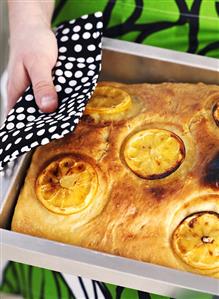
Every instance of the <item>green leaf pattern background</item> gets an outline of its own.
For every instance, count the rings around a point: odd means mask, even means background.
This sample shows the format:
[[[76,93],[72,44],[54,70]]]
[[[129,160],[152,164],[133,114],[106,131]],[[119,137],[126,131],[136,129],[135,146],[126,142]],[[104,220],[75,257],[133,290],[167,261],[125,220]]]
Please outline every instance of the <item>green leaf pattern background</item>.
[[[53,25],[55,26],[61,22],[68,20],[97,11],[103,11],[104,15],[104,36],[141,43],[154,46],[219,58],[219,1],[211,0],[113,0],[109,1],[105,0],[57,0],[53,18]],[[9,262],[4,270],[2,283],[0,287],[0,292],[9,293],[20,294],[26,299],[127,299],[161,299],[165,297],[153,294],[149,294],[139,291],[72,276],[67,275],[52,271],[14,262]],[[196,298],[192,297],[187,299],[213,299],[213,296],[203,294]]]

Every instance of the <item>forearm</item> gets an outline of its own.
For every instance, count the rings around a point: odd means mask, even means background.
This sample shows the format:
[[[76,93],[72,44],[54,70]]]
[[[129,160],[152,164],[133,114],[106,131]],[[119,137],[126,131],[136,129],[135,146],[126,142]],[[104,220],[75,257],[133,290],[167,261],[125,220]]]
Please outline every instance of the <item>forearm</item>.
[[[30,1],[14,0],[8,0],[9,15],[9,19],[10,33],[13,34],[15,28],[25,26],[37,25],[50,26],[53,11],[54,7],[54,0],[34,0]]]

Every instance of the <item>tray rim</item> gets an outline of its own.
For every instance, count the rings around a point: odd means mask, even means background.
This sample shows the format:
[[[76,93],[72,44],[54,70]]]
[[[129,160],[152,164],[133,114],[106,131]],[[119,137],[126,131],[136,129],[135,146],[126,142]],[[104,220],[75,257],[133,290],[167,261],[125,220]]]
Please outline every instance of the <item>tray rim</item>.
[[[158,60],[165,62],[175,63],[191,67],[199,68],[205,70],[209,70],[218,72],[219,77],[219,59],[188,53],[172,50],[157,47],[134,43],[134,42],[125,41],[104,37],[103,40],[103,49],[108,50],[119,52],[125,54],[131,54],[131,55],[143,57]]]
[[[181,292],[190,290],[196,293],[202,292],[214,295],[219,295],[219,281],[216,279],[157,265],[116,256],[88,249],[44,239],[10,231],[6,229],[0,228],[0,240],[1,254],[10,260],[14,260],[19,262],[37,266],[58,271],[65,273],[69,273],[94,279],[93,273],[96,268],[95,279],[133,288],[141,290],[169,296],[175,296]],[[218,72],[219,76],[219,60],[212,58],[206,57],[148,46],[107,38],[103,38],[103,49],[131,55],[154,59]],[[23,165],[28,158],[26,154],[19,162],[13,178],[12,178],[9,189],[7,193],[6,200],[12,190],[16,178],[19,174]]]

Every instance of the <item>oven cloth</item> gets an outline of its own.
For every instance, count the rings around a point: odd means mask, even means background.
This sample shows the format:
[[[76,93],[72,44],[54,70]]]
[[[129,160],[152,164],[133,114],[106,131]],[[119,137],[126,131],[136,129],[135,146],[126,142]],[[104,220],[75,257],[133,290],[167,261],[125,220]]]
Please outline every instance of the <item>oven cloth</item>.
[[[58,44],[58,59],[53,71],[53,80],[59,99],[59,108],[54,112],[49,114],[41,112],[35,102],[32,86],[28,87],[22,97],[20,97],[13,109],[9,112],[7,117],[0,129],[0,172],[7,163],[14,160],[19,156],[38,146],[48,144],[51,140],[61,138],[74,130],[83,114],[84,109],[96,86],[101,68],[101,43],[103,27],[102,16],[100,11],[90,15],[85,15],[75,20],[63,23],[56,29],[56,36]]]

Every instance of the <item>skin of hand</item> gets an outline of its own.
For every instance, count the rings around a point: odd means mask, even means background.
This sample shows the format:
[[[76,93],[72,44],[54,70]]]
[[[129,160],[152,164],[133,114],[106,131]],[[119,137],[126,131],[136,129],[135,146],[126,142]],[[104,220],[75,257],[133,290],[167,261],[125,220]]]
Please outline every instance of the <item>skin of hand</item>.
[[[12,108],[18,99],[29,85],[32,84],[36,102],[41,111],[48,113],[54,111],[58,105],[58,100],[56,91],[52,79],[52,69],[56,62],[58,53],[57,42],[54,34],[51,29],[50,24],[51,16],[53,8],[53,3],[43,2],[41,0],[37,0],[34,2],[11,1],[9,3],[10,43],[10,50],[8,68],[8,83],[7,87],[8,91],[8,111]]]

